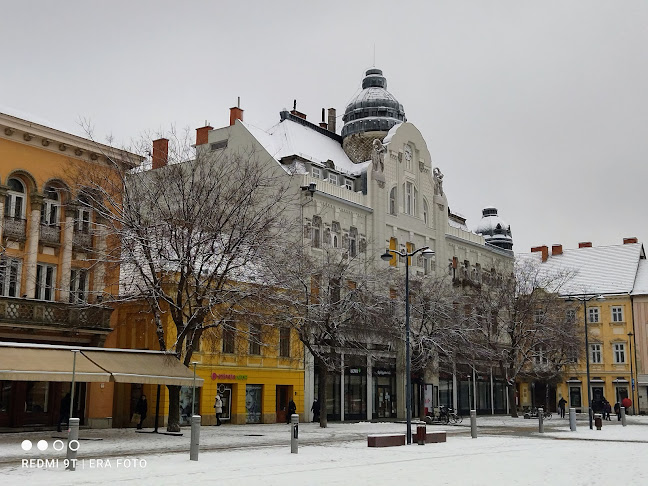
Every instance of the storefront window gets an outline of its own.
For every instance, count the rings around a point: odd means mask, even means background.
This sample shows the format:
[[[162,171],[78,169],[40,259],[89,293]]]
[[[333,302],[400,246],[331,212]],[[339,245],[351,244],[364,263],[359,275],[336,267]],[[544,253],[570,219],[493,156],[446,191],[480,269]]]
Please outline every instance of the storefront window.
[[[351,416],[358,415],[366,417],[366,392],[367,386],[365,369],[361,368],[352,368],[348,369],[349,374],[345,375],[345,417],[347,415]]]
[[[452,379],[439,379],[439,405],[443,405],[447,407],[453,407],[453,394]]]
[[[180,392],[180,421],[181,425],[191,425],[191,417],[193,413],[192,406],[193,387],[187,386],[182,386]],[[196,388],[195,392],[196,400],[196,406],[195,413],[200,414],[199,406],[200,402],[200,388]]]
[[[496,412],[502,412],[506,411],[506,400],[507,388],[503,382],[494,382],[493,386],[494,392],[494,407]]]
[[[569,389],[569,406],[572,407],[578,408],[582,406],[581,399],[581,391],[580,387],[572,386]]]
[[[231,405],[232,389],[231,385],[219,384],[218,387],[218,392],[221,397],[222,403],[222,413],[220,417],[221,421],[229,421],[231,418]]]
[[[0,381],[0,412],[8,412],[11,395],[12,382],[8,381]]]
[[[246,423],[261,423],[262,389],[262,385],[246,385]]]
[[[25,401],[25,412],[32,413],[42,413],[48,411],[49,399],[49,382],[27,382]]]

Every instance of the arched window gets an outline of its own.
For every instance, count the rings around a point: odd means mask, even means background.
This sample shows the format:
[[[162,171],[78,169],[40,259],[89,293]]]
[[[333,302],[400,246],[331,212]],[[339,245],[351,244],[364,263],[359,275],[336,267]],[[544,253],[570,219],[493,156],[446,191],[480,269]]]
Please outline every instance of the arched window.
[[[429,208],[426,199],[423,199],[423,215],[424,223],[427,225],[429,222],[429,215],[428,217],[429,212]]]
[[[393,187],[390,192],[389,201],[389,214],[393,215],[397,214],[396,210],[397,192],[397,188]]]
[[[411,215],[417,215],[417,207],[418,191],[415,186],[412,182],[405,182],[403,185],[403,191],[404,213]]]
[[[41,224],[49,226],[56,226],[59,222],[60,200],[60,196],[57,190],[51,186],[45,187],[43,203],[41,210]]]
[[[5,199],[5,216],[11,218],[20,219],[24,219],[25,203],[25,186],[18,178],[10,178],[8,181],[8,185],[9,189]]]

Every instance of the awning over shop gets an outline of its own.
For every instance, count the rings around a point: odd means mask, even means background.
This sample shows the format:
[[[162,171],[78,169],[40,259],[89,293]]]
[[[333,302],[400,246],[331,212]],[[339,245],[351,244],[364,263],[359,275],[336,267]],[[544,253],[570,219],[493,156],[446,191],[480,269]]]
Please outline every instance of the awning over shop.
[[[14,381],[43,381],[72,382],[73,354],[70,350],[21,347],[9,347],[1,346],[0,351],[0,380]],[[110,374],[80,354],[76,353],[75,379],[80,382],[110,382]]]
[[[193,373],[172,355],[159,352],[122,350],[118,351],[105,349],[99,350],[88,350],[82,349],[82,354],[91,361],[111,373],[112,381],[119,383],[136,383],[190,386],[193,384]],[[196,386],[202,386],[203,379],[196,377]]]
[[[76,353],[75,380],[79,382],[99,382],[136,383],[191,386],[194,382],[193,373],[172,355],[157,351],[62,346],[21,343],[0,343],[0,380],[15,381],[54,381],[67,382],[72,381],[73,361]],[[196,377],[195,383],[198,388],[203,385],[203,379]],[[73,350],[80,351],[73,354]]]

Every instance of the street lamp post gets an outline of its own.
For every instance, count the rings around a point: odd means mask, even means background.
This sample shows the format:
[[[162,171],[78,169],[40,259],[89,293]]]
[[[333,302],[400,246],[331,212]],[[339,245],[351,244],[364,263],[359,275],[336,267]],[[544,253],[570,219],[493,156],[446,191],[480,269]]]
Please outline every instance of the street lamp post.
[[[588,332],[587,309],[586,305],[590,300],[595,299],[601,301],[605,300],[603,296],[598,294],[579,294],[581,295],[569,296],[567,301],[582,301],[583,303],[584,320],[585,328],[585,339],[586,361],[587,399],[588,407],[589,425],[590,429],[593,429],[592,399],[591,395],[590,376],[590,365],[589,354],[590,354],[588,338]]]
[[[405,322],[406,332],[405,346],[406,350],[406,419],[407,423],[406,438],[406,443],[410,445],[412,440],[411,423],[411,368],[410,345],[410,325],[409,321],[410,315],[409,290],[409,259],[420,252],[424,258],[428,259],[434,256],[435,252],[426,246],[409,253],[407,252],[400,252],[396,250],[389,249],[380,257],[383,261],[391,261],[395,254],[405,258],[405,298],[406,318]]]
[[[633,415],[635,408],[635,402],[634,389],[635,385],[633,369],[632,348],[632,337],[635,335],[631,332],[627,333],[629,340],[629,352],[631,372],[631,381],[630,379],[631,387],[631,397],[633,409]]]

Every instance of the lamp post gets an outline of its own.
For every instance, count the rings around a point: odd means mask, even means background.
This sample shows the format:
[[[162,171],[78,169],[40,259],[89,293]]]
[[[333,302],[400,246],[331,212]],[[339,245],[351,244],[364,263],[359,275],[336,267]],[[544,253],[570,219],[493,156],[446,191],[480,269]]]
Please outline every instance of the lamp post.
[[[631,332],[627,333],[629,340],[629,354],[630,358],[631,376],[631,398],[633,406],[633,415],[634,413],[635,400],[634,391],[635,386],[633,369],[632,348],[632,337],[635,335]]]
[[[405,258],[405,298],[406,318],[405,322],[406,332],[405,346],[406,350],[406,420],[407,424],[406,437],[406,443],[410,445],[412,440],[411,429],[411,371],[410,342],[410,327],[409,318],[410,314],[409,291],[409,259],[420,252],[424,258],[428,259],[434,256],[435,252],[426,246],[418,249],[412,252],[401,252],[396,250],[388,249],[381,257],[382,260],[389,261],[396,255],[400,256]]]
[[[195,389],[196,377],[196,367],[197,363],[198,362],[194,361],[192,362],[193,368],[193,377],[192,398],[192,416],[195,415]]]
[[[588,338],[587,302],[594,299],[601,301],[605,300],[603,296],[598,294],[581,294],[577,295],[569,296],[567,300],[568,302],[579,301],[583,301],[583,306],[585,330],[586,365],[587,395],[588,399],[587,401],[588,405],[589,425],[590,429],[593,429],[593,416],[591,408],[592,404],[590,381],[590,365],[589,354],[590,354]]]

